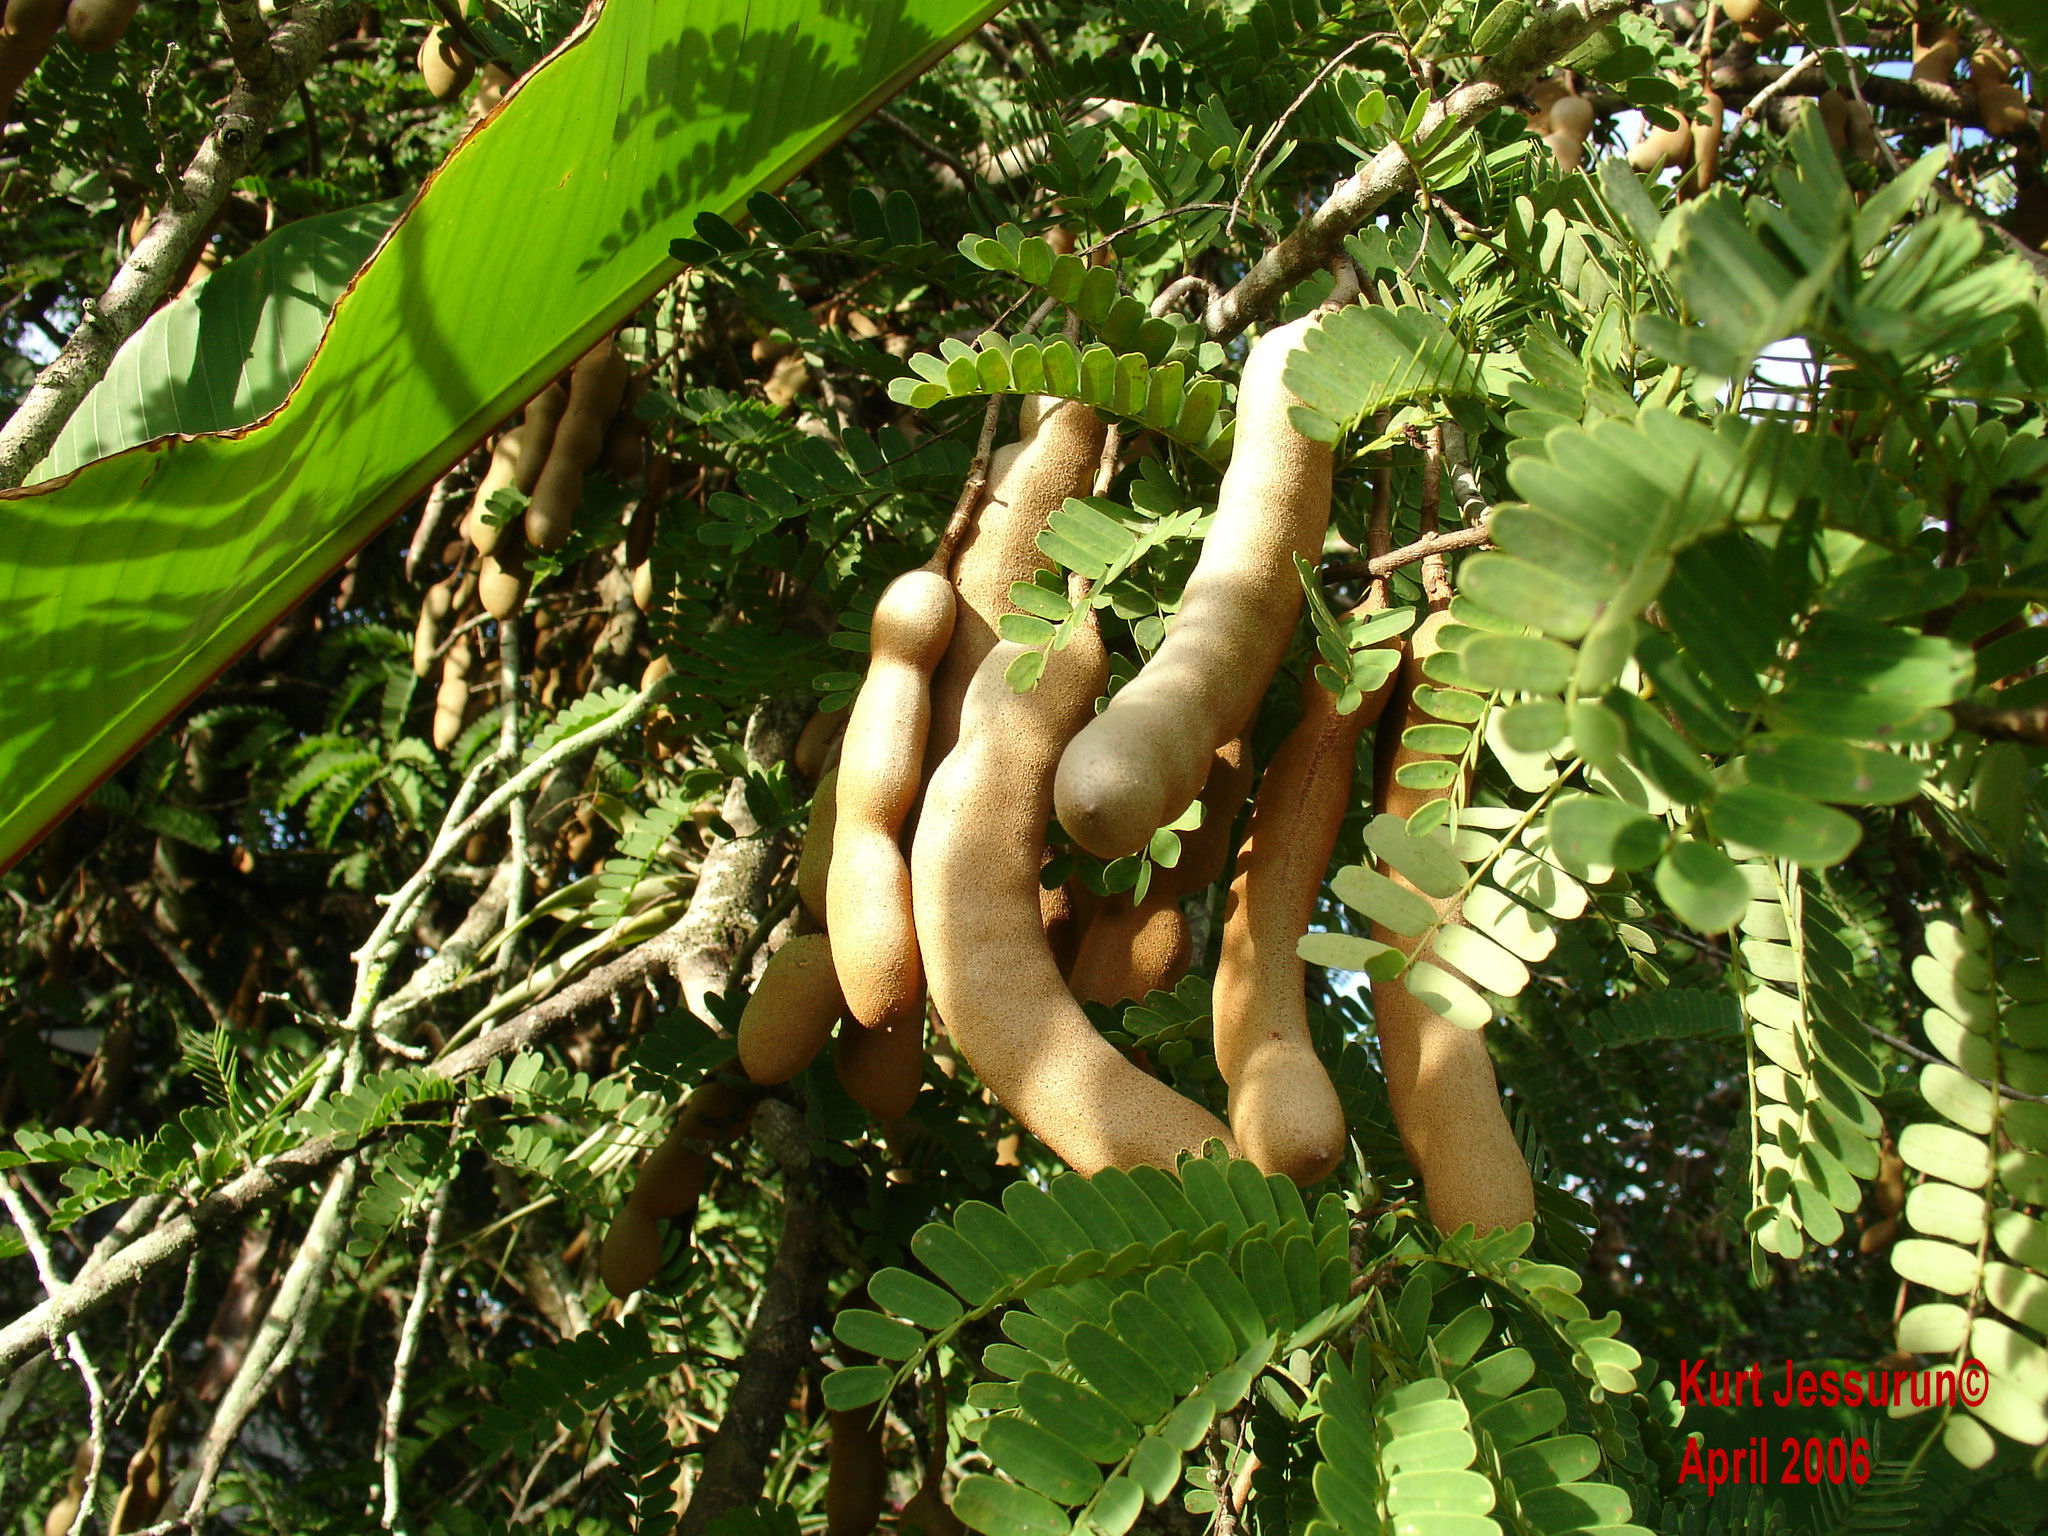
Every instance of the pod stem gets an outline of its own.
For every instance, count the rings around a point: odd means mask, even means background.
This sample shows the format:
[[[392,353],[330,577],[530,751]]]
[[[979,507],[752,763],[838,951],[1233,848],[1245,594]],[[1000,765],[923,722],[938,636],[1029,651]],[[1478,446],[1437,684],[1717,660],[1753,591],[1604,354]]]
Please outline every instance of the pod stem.
[[[937,546],[925,568],[940,574],[948,573],[956,549],[970,527],[983,499],[988,483],[990,465],[1003,395],[990,395],[983,417],[974,458],[958,499]]]

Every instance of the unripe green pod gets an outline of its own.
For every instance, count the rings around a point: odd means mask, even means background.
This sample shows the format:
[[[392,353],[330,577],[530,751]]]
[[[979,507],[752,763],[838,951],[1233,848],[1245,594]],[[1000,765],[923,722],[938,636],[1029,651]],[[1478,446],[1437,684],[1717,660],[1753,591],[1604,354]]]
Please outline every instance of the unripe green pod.
[[[917,792],[930,716],[930,675],[945,650],[954,625],[955,597],[946,577],[922,567],[895,579],[878,602],[871,631],[872,662],[848,719],[839,770],[826,925],[836,938],[835,954],[849,1012],[864,1026],[877,1029],[922,1019],[923,977],[913,916],[909,874],[898,839]]]
[[[830,940],[822,933],[791,936],[770,957],[744,1011],[737,1033],[738,1055],[748,1079],[759,1086],[774,1086],[788,1081],[804,1070],[827,1041],[845,1006],[834,970]]]
[[[1100,858],[1133,855],[1199,794],[1215,750],[1238,733],[1254,713],[1291,639],[1303,596],[1293,558],[1319,560],[1329,517],[1333,449],[1298,432],[1288,414],[1299,402],[1282,380],[1285,361],[1317,320],[1313,314],[1267,333],[1254,345],[1243,368],[1233,454],[1219,491],[1217,509],[1176,619],[1150,661],[1073,740],[1059,762],[1056,783],[1057,819],[1077,843]]]
[[[1037,686],[1028,695],[1011,692],[1004,671],[1025,648],[1001,641],[984,659],[964,702],[959,742],[930,780],[912,849],[914,909],[936,1008],[958,1048],[983,1082],[1023,1125],[1081,1173],[1145,1164],[1172,1167],[1179,1152],[1198,1152],[1210,1137],[1230,1138],[1216,1117],[1134,1066],[1101,1036],[1066,988],[1041,925],[1038,878],[1055,766],[1062,748],[1092,711],[1107,675],[1107,657],[1092,621],[1052,656]]]

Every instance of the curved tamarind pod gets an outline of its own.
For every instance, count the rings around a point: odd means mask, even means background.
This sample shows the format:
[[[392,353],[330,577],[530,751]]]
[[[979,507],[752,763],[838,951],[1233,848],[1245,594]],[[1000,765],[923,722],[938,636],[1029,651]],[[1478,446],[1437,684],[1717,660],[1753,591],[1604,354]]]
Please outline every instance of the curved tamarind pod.
[[[990,459],[989,480],[973,520],[958,549],[951,573],[959,601],[954,632],[932,680],[932,718],[924,758],[924,777],[950,752],[958,736],[961,703],[982,659],[997,642],[997,623],[1017,610],[1009,598],[1012,585],[1053,567],[1035,540],[1067,498],[1089,495],[1104,443],[1106,427],[1088,404],[1054,397],[1027,396],[1020,407],[1018,440],[997,449]]]
[[[520,612],[531,585],[530,574],[526,565],[523,541],[500,540],[494,552],[481,556],[477,575],[478,592],[484,607],[495,620],[508,620]]]
[[[1555,130],[1543,136],[1545,144],[1551,149],[1561,174],[1567,175],[1579,169],[1583,163],[1585,139],[1559,130]]]
[[[493,493],[514,486],[525,428],[523,422],[499,434],[492,444],[491,457],[459,525],[460,534],[482,553],[494,552],[503,529],[484,522],[484,514]]]
[[[44,1536],[67,1536],[82,1504],[86,1481],[91,1472],[92,1448],[90,1440],[83,1442],[74,1456],[74,1463],[64,1492],[46,1514],[43,1526]]]
[[[877,1526],[883,1506],[888,1474],[884,1453],[882,1424],[874,1422],[875,1408],[865,1407],[853,1410],[830,1410],[831,1427],[825,1496],[826,1536],[870,1536]]]
[[[698,1202],[709,1176],[708,1148],[730,1141],[745,1129],[758,1096],[740,1086],[714,1078],[695,1089],[684,1103],[668,1136],[642,1161],[632,1193],[604,1239],[600,1254],[600,1274],[614,1295],[623,1298],[646,1286],[659,1270],[662,1250],[660,1223],[683,1215]]]
[[[1983,127],[1989,136],[2001,138],[2017,137],[2033,128],[2024,95],[2011,85],[2011,62],[1996,48],[1980,48],[1971,55],[1969,70]]]
[[[1271,762],[1258,791],[1227,905],[1214,992],[1214,1039],[1218,1067],[1228,1086],[1231,1124],[1246,1154],[1266,1173],[1282,1173],[1304,1187],[1325,1177],[1340,1162],[1348,1140],[1343,1111],[1309,1034],[1299,940],[1306,931],[1352,795],[1358,741],[1380,718],[1397,681],[1394,674],[1347,716],[1336,713],[1337,698],[1311,677],[1304,682],[1302,716]]]
[[[806,778],[818,780],[825,770],[827,754],[834,741],[842,735],[849,717],[845,710],[836,710],[829,713],[821,710],[813,713],[800,732],[791,754],[792,765]]]
[[[1084,848],[1103,859],[1133,854],[1198,795],[1215,749],[1238,733],[1252,716],[1291,638],[1303,596],[1292,558],[1319,559],[1331,507],[1332,447],[1297,432],[1287,413],[1298,401],[1282,380],[1283,363],[1317,319],[1311,315],[1269,332],[1253,346],[1243,367],[1233,455],[1219,491],[1217,509],[1177,616],[1151,660],[1068,745],[1058,764],[1054,793],[1060,825]]]
[[[1010,1113],[1078,1172],[1150,1164],[1172,1168],[1177,1154],[1229,1133],[1213,1115],[1138,1069],[1103,1039],[1065,987],[1039,922],[1038,874],[1056,762],[1075,729],[1090,715],[1108,674],[1106,653],[1093,622],[1078,629],[1065,650],[1053,652],[1038,686],[1023,696],[1010,691],[1004,671],[1024,647],[1001,641],[985,657],[964,702],[959,742],[929,783],[912,851],[914,908],[934,1002],[960,1053]]]
[[[630,365],[609,336],[579,359],[572,370],[566,408],[557,425],[525,515],[525,534],[532,547],[550,551],[561,547],[571,532],[575,512],[581,501],[583,475],[596,464],[603,451],[607,426],[617,411],[630,377]]]
[[[442,626],[453,611],[454,584],[460,577],[430,585],[424,596],[416,628],[412,662],[415,675],[424,679],[430,671],[442,637]]]
[[[72,46],[87,54],[104,52],[116,44],[139,7],[140,0],[70,0],[64,16],[66,34]]]
[[[1503,1111],[1482,1030],[1464,1030],[1428,1010],[1399,979],[1373,986],[1374,1011],[1390,1102],[1404,1147],[1423,1180],[1430,1218],[1446,1233],[1470,1223],[1483,1232],[1533,1220],[1535,1195],[1529,1171]],[[1414,686],[1424,678],[1423,665],[1438,649],[1437,637],[1448,617],[1441,610],[1428,616],[1414,634],[1402,671],[1396,723],[1401,729],[1430,719],[1413,701]],[[1401,765],[1434,757],[1400,744],[1397,731],[1379,801],[1383,811],[1406,818],[1436,793],[1402,787],[1392,775]],[[1375,925],[1373,937],[1413,955],[1417,941]],[[1381,872],[1406,885],[1397,871],[1388,866]],[[1449,903],[1424,897],[1450,916]]]
[[[630,594],[635,606],[642,613],[652,612],[656,596],[651,560],[644,560],[631,569]]]
[[[45,56],[65,15],[65,0],[8,0],[0,14],[0,126],[8,120],[16,93]]]
[[[930,715],[930,677],[953,634],[956,606],[953,589],[944,576],[927,566],[897,577],[878,601],[871,631],[872,662],[848,718],[839,771],[833,852],[827,896],[826,926],[836,937],[835,955],[850,1014],[866,1027],[878,1029],[923,1019],[923,974],[914,922],[909,873],[899,841],[905,819],[917,795]]]
[[[569,404],[569,390],[559,380],[547,384],[527,405],[522,415],[513,483],[516,488],[530,496],[535,492],[547,461],[551,454],[555,437]]]
[[[825,924],[836,828],[838,769],[826,770],[819,778],[813,796],[810,820],[799,857],[796,881],[801,907],[816,923]]]
[[[1693,132],[1690,117],[1677,111],[1678,124],[1676,128],[1661,128],[1645,125],[1645,133],[1629,151],[1628,162],[1631,169],[1640,172],[1652,172],[1662,168],[1674,168],[1683,171],[1691,165],[1693,150]]]
[[[1710,189],[1718,174],[1725,108],[1718,94],[1708,90],[1700,115],[1692,123],[1692,168],[1681,181],[1681,188],[1688,196],[1701,194]]]
[[[1939,21],[1916,21],[1913,28],[1911,78],[1947,85],[1952,83],[1955,69],[1962,56],[1962,40],[1955,28]]]
[[[838,1078],[850,1097],[878,1121],[890,1122],[908,1113],[922,1087],[924,1055],[924,1021],[922,1008],[913,1018],[870,1030],[849,1022],[841,1024],[835,1042],[834,1063]]]
[[[766,1087],[785,1083],[805,1069],[827,1041],[844,1005],[834,968],[830,941],[825,934],[802,934],[786,940],[769,959],[743,1013],[736,1037],[742,1067],[751,1082]]]
[[[474,77],[477,63],[460,45],[445,26],[434,26],[423,36],[416,62],[430,95],[437,101],[446,102],[460,95]]]
[[[475,658],[472,642],[465,637],[450,648],[443,661],[442,677],[438,688],[432,726],[432,739],[436,750],[447,751],[461,735],[469,698],[468,677]]]
[[[129,1461],[124,1485],[108,1518],[109,1536],[138,1531],[154,1522],[171,1487],[166,1462],[167,1440],[180,1411],[181,1400],[174,1394],[162,1401],[151,1414],[143,1443]]]
[[[1199,827],[1180,835],[1180,858],[1174,867],[1157,869],[1144,900],[1135,904],[1124,894],[1107,898],[1089,920],[1070,967],[1063,967],[1076,998],[1111,1005],[1175,987],[1188,971],[1192,958],[1192,934],[1180,901],[1214,883],[1229,856],[1231,825],[1250,787],[1253,770],[1247,740],[1241,734],[1217,750],[1201,795],[1204,817]]]

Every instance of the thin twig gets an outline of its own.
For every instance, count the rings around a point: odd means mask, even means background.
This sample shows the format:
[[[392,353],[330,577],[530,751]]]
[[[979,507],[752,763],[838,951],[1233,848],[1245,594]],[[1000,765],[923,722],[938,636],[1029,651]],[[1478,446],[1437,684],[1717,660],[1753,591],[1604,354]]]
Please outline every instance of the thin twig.
[[[1152,302],[1149,313],[1156,318],[1162,318],[1170,313],[1192,295],[1199,295],[1205,305],[1219,297],[1221,290],[1206,277],[1190,274],[1176,279],[1167,285]]]
[[[1379,577],[1428,557],[1486,545],[1490,539],[1490,530],[1482,526],[1454,530],[1416,541],[1364,562],[1353,562],[1331,568],[1330,574],[1335,577]]]
[[[1224,228],[1225,236],[1233,234],[1241,207],[1272,145],[1310,96],[1349,55],[1370,41],[1383,40],[1388,35],[1382,32],[1364,35],[1354,40],[1325,64],[1262,136],[1239,183],[1230,205]]]
[[[949,571],[955,550],[970,527],[988,483],[989,468],[1004,395],[991,394],[985,408],[973,460],[954,507],[927,568],[942,574]]]
[[[117,1426],[124,1420],[158,1361],[165,1355],[177,1333],[182,1330],[196,1304],[198,1293],[198,1256],[196,1251],[188,1261],[180,1305],[172,1320],[159,1336],[151,1352],[135,1375],[135,1379],[112,1416],[112,1423]]]
[[[442,1232],[458,1169],[452,1170],[436,1194],[427,1219],[417,1279],[400,1332],[394,1356],[392,1385],[386,1401],[377,1457],[381,1463],[384,1506],[380,1523],[387,1530],[404,1530],[399,1471],[398,1440],[406,1406],[408,1380],[435,1283]],[[465,1105],[455,1111],[454,1131],[459,1133]]]
[[[505,934],[497,964],[498,971],[509,976],[515,971],[518,932],[522,918],[529,861],[527,797],[517,793],[508,804],[508,829],[510,882],[503,921]],[[516,613],[498,624],[499,658],[500,760],[509,763],[515,761],[520,749],[520,617]]]
[[[90,1462],[80,1504],[68,1528],[69,1536],[81,1536],[90,1523],[105,1455],[106,1406],[99,1379],[77,1331],[69,1331],[60,1340],[52,1333],[47,1340],[53,1353],[67,1354],[82,1380],[88,1398]],[[55,1303],[67,1289],[58,1274],[43,1233],[23,1203],[12,1180],[0,1174],[0,1203],[4,1203],[24,1238],[47,1296]]]

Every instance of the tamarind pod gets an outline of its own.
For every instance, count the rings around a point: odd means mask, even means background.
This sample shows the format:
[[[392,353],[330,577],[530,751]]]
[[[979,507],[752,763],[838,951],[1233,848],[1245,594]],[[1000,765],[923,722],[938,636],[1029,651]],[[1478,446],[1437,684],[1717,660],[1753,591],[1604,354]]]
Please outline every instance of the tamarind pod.
[[[1172,891],[1154,888],[1137,904],[1126,893],[1107,899],[1088,924],[1067,977],[1070,990],[1077,999],[1109,1005],[1143,998],[1150,990],[1170,991],[1187,973],[1192,957],[1192,939],[1187,919]]]
[[[423,38],[415,60],[430,94],[436,101],[447,102],[462,93],[476,74],[476,62],[450,34],[445,26],[433,26]]]
[[[445,751],[452,747],[460,736],[469,700],[468,676],[474,660],[474,653],[470,639],[464,638],[456,642],[444,656],[432,725],[432,739],[436,750]]]
[[[631,572],[630,594],[636,608],[643,613],[651,612],[655,601],[654,577],[650,560],[642,560]]]
[[[1139,1070],[1101,1036],[1065,987],[1039,922],[1038,874],[1056,763],[1075,730],[1090,716],[1107,676],[1107,655],[1091,620],[1079,627],[1065,649],[1053,652],[1037,687],[1022,696],[1010,691],[1004,671],[1024,647],[1001,641],[985,656],[964,701],[959,742],[930,780],[912,849],[912,890],[933,1000],[958,1050],[1005,1108],[1071,1166],[1084,1174],[1145,1164],[1172,1167],[1178,1153],[1199,1151],[1212,1136],[1229,1141],[1227,1129],[1210,1113]]]
[[[484,515],[491,496],[500,490],[514,486],[526,428],[524,422],[499,435],[492,445],[490,460],[459,526],[461,534],[482,554],[493,554],[504,531],[502,526],[492,526],[485,521]]]
[[[1560,173],[1567,175],[1579,169],[1583,163],[1585,138],[1562,130],[1555,130],[1544,135],[1544,142],[1551,149]]]
[[[1596,118],[1591,102],[1576,94],[1566,94],[1557,98],[1548,109],[1552,129],[1574,135],[1582,141],[1590,134]]]
[[[791,754],[792,764],[800,774],[815,781],[825,772],[825,757],[831,745],[844,731],[848,717],[846,710],[825,711],[819,710],[813,713],[800,732]]]
[[[836,829],[838,770],[833,768],[820,775],[813,795],[810,821],[800,853],[796,878],[801,906],[812,919],[822,924],[826,921],[829,883]]]
[[[1946,85],[1952,83],[1955,69],[1962,56],[1962,41],[1957,31],[1947,24],[1933,21],[1917,21],[1913,29],[1911,78]]]
[[[1841,92],[1832,88],[1821,93],[1815,103],[1830,147],[1839,155],[1847,148],[1848,101]]]
[[[958,736],[961,703],[981,661],[996,643],[1000,618],[1018,611],[1009,598],[1013,584],[1052,568],[1052,561],[1037,548],[1037,537],[1066,499],[1089,494],[1104,444],[1105,426],[1088,404],[1054,397],[1027,396],[1020,407],[1017,441],[999,447],[991,457],[988,482],[971,525],[958,548],[951,575],[959,599],[955,629],[932,680],[932,718],[924,759],[926,778],[952,748]]]
[[[829,938],[822,933],[798,935],[785,941],[769,959],[744,1010],[737,1033],[739,1058],[748,1079],[759,1086],[772,1086],[786,1082],[804,1070],[823,1047],[844,1007],[834,969]]]
[[[1886,1216],[1866,1228],[1861,1234],[1858,1241],[1858,1253],[1869,1255],[1883,1252],[1891,1246],[1897,1235],[1898,1221],[1895,1216]]]
[[[140,0],[71,0],[65,12],[65,28],[70,44],[88,55],[103,52],[116,44],[139,7]]]
[[[849,1022],[841,1025],[835,1041],[834,1064],[839,1080],[851,1098],[878,1121],[889,1122],[909,1113],[922,1086],[924,1057],[924,1020],[922,1006],[912,1018],[869,1030]]]
[[[1737,23],[1742,37],[1752,43],[1766,41],[1783,23],[1783,15],[1761,0],[1723,0],[1723,11],[1728,19]]]
[[[1248,723],[1290,641],[1303,596],[1293,558],[1319,559],[1329,518],[1333,449],[1296,431],[1287,413],[1298,401],[1281,379],[1284,362],[1317,319],[1311,315],[1271,331],[1255,342],[1243,366],[1233,455],[1219,490],[1217,509],[1175,621],[1150,661],[1068,745],[1057,766],[1055,797],[1060,824],[1083,848],[1103,859],[1133,854],[1198,796],[1215,750]]]
[[[907,1536],[965,1536],[968,1528],[952,1513],[935,1481],[927,1481],[904,1505],[898,1516],[899,1529]]]
[[[646,563],[653,543],[659,509],[666,497],[670,486],[672,461],[664,454],[657,454],[647,462],[645,473],[645,492],[636,503],[627,526],[625,543],[627,565],[636,569]]]
[[[1888,1149],[1881,1154],[1879,1175],[1872,1183],[1873,1202],[1882,1217],[1895,1217],[1903,1208],[1906,1198],[1904,1179],[1905,1164],[1895,1151]]]
[[[0,126],[8,120],[17,91],[44,58],[65,15],[65,0],[8,0],[0,16]]]
[[[916,798],[930,717],[929,680],[951,637],[957,603],[946,577],[922,567],[893,580],[876,606],[871,632],[872,662],[848,717],[838,779],[833,851],[827,895],[826,927],[836,936],[835,955],[850,1014],[864,1026],[877,1029],[921,1020],[923,976],[913,914],[909,874],[899,842],[904,820]]]
[[[472,100],[468,115],[470,121],[479,121],[496,107],[518,78],[495,61],[484,65],[476,93]]]
[[[160,1511],[171,1486],[166,1464],[166,1442],[180,1410],[180,1400],[175,1394],[166,1398],[151,1414],[143,1444],[129,1460],[124,1485],[108,1518],[108,1536],[123,1536],[152,1524]]]
[[[1312,1043],[1305,1004],[1305,965],[1296,948],[1310,921],[1352,794],[1359,739],[1378,721],[1396,684],[1392,676],[1346,716],[1336,712],[1337,697],[1310,678],[1303,683],[1302,716],[1268,766],[1254,803],[1227,903],[1213,998],[1214,1036],[1217,1065],[1229,1088],[1230,1123],[1245,1153],[1266,1173],[1282,1173],[1304,1187],[1326,1176],[1341,1160],[1348,1138],[1341,1104]]]
[[[826,1536],[870,1536],[878,1524],[883,1505],[888,1473],[884,1454],[882,1425],[874,1420],[875,1408],[865,1407],[856,1410],[830,1410],[831,1426],[825,1496]]]
[[[666,652],[653,657],[643,669],[638,685],[640,691],[645,691],[663,678],[669,676],[673,671],[673,664]]]
[[[2033,128],[2025,98],[2010,82],[2010,64],[1998,50],[1981,47],[1970,56],[1970,76],[1975,92],[1979,115],[1986,133],[1993,137],[2016,137]]]
[[[523,543],[500,541],[495,552],[482,555],[478,570],[478,591],[485,609],[495,620],[508,620],[520,612],[531,584]]]
[[[1646,131],[1629,152],[1628,163],[1631,169],[1640,172],[1652,172],[1661,168],[1675,168],[1683,171],[1691,164],[1693,148],[1693,133],[1689,116],[1677,112],[1678,126],[1670,129],[1645,126]]]
[[[1535,1195],[1529,1171],[1503,1111],[1482,1030],[1462,1030],[1416,1000],[1401,979],[1373,986],[1374,1013],[1390,1102],[1404,1147],[1423,1181],[1429,1214],[1440,1230],[1450,1232],[1469,1223],[1484,1232],[1533,1220]],[[1393,775],[1402,765],[1434,758],[1400,743],[1400,731],[1430,718],[1412,700],[1426,660],[1439,649],[1437,638],[1448,616],[1440,610],[1426,618],[1412,637],[1392,718],[1396,726],[1379,796],[1383,811],[1406,818],[1436,793],[1403,787]],[[1413,956],[1417,941],[1375,925],[1373,937]],[[1425,897],[1454,919],[1449,903]],[[1397,871],[1385,866],[1381,872],[1407,885]]]
[[[628,404],[606,428],[601,456],[603,467],[623,481],[630,481],[640,476],[647,463],[644,430]]]
[[[527,539],[533,547],[550,551],[561,547],[571,532],[574,514],[581,501],[583,477],[602,455],[607,427],[617,411],[630,376],[630,367],[613,338],[609,336],[579,359],[572,370],[567,403],[534,486],[524,520]]]
[[[1720,150],[1723,139],[1724,105],[1717,93],[1708,91],[1701,112],[1692,127],[1692,168],[1682,182],[1689,195],[1698,195],[1710,189],[1718,174]]]
[[[1049,891],[1040,883],[1038,894],[1041,928],[1062,977],[1070,977],[1087,930],[1103,900],[1075,874]],[[1041,868],[1052,856],[1049,848],[1042,851]]]
[[[715,1077],[694,1090],[682,1106],[668,1136],[642,1162],[633,1191],[606,1236],[600,1250],[600,1275],[614,1295],[623,1298],[646,1286],[659,1270],[662,1250],[660,1223],[690,1211],[702,1194],[710,1171],[707,1149],[737,1137],[750,1119],[757,1095]]]
[[[512,485],[529,496],[535,493],[546,463],[551,454],[556,433],[569,405],[569,392],[559,380],[546,385],[528,404],[522,415]]]
[[[46,1514],[43,1526],[44,1536],[67,1536],[82,1504],[86,1480],[90,1474],[92,1459],[91,1441],[85,1441],[75,1453],[73,1467],[68,1479],[65,1493],[54,1503]]]
[[[423,597],[420,614],[416,626],[412,662],[416,677],[425,678],[431,670],[434,656],[442,639],[442,626],[452,611],[452,592],[447,582],[430,585]]]
[[[1845,150],[1851,157],[1865,164],[1875,165],[1879,157],[1878,137],[1870,108],[1860,100],[1852,100],[1847,103],[1845,126]]]

